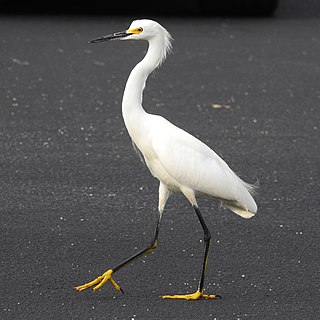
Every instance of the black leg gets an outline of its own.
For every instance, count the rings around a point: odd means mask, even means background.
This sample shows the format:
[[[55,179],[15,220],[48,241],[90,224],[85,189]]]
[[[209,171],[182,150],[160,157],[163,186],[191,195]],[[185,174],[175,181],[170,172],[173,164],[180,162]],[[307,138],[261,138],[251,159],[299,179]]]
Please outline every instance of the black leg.
[[[112,269],[114,273],[129,263],[138,258],[146,254],[150,253],[156,248],[158,243],[158,239],[160,224],[162,216],[162,213],[159,213],[157,222],[154,234],[154,237],[150,245],[136,254],[127,259]]]
[[[203,291],[205,272],[208,260],[208,254],[211,241],[211,235],[209,230],[206,224],[198,207],[194,205],[194,209],[197,215],[204,232],[204,254],[202,267],[201,272],[201,274],[198,287],[198,291],[202,292]]]
[[[162,298],[167,299],[176,299],[193,300],[197,300],[202,298],[207,299],[212,299],[221,298],[221,296],[217,295],[209,295],[204,293],[204,288],[203,290],[204,284],[205,272],[208,260],[208,255],[211,239],[211,235],[209,229],[208,229],[206,224],[198,207],[195,203],[193,206],[204,232],[204,254],[201,272],[200,278],[197,291],[194,293],[190,294],[166,295],[162,296]]]
[[[159,214],[156,227],[155,229],[153,241],[151,243],[148,247],[127,259],[123,262],[118,265],[114,268],[110,269],[103,273],[103,274],[92,281],[79,286],[76,286],[74,289],[78,291],[82,291],[88,288],[92,287],[94,291],[99,289],[100,288],[108,281],[112,284],[117,291],[121,291],[123,292],[119,285],[118,285],[112,277],[112,275],[123,267],[137,258],[151,252],[156,248],[162,214],[162,212],[159,212]]]

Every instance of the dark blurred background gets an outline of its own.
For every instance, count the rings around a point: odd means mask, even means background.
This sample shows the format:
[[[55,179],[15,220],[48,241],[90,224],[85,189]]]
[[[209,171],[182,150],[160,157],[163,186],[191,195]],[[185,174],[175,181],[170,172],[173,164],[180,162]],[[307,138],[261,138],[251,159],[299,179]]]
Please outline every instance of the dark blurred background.
[[[0,218],[1,284],[0,319],[11,320],[98,320],[137,319],[198,320],[211,319],[306,320],[319,318],[320,148],[319,144],[320,102],[319,76],[320,72],[320,0],[232,0],[120,1],[2,0],[0,7]],[[192,303],[173,303],[159,299],[162,294],[193,292],[202,252],[202,230],[187,201],[176,196],[169,200],[161,228],[161,244],[155,253],[118,273],[116,279],[126,292],[120,296],[108,284],[98,292],[76,293],[71,287],[87,281],[145,246],[152,233],[157,213],[157,183],[133,151],[122,118],[120,105],[124,85],[131,68],[142,56],[146,44],[116,42],[99,46],[88,45],[88,41],[106,32],[117,31],[134,18],[161,16],[160,21],[174,36],[174,53],[148,83],[144,100],[148,112],[159,114],[206,142],[249,182],[260,181],[256,199],[260,210],[254,219],[245,221],[206,200],[198,199],[212,234],[213,244],[206,276],[206,291],[224,296],[220,301]],[[216,102],[229,108],[214,109]]]
[[[126,14],[143,16],[147,14],[168,15],[179,15],[183,14],[200,15],[227,16],[269,16],[276,15],[282,17],[319,17],[320,7],[320,0],[214,0],[210,1],[206,0],[187,0],[165,1],[160,2],[143,0],[131,2],[126,2],[108,1],[103,2],[95,0],[88,1],[41,1],[37,0],[25,1],[11,1],[5,0],[1,5],[0,12],[13,14],[17,13],[38,14],[101,14],[105,15],[116,14]]]

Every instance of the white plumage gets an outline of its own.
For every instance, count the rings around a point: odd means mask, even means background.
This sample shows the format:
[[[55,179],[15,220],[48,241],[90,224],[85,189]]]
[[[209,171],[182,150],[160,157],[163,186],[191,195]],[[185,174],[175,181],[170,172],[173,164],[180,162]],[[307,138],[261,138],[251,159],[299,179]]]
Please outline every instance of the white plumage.
[[[156,22],[148,20],[136,20],[131,24],[129,31],[139,27],[143,28],[143,32],[138,35],[127,36],[123,39],[143,39],[149,41],[149,48],[145,57],[132,71],[127,82],[124,94],[122,106],[124,120],[130,136],[142,154],[148,167],[153,175],[165,186],[171,191],[185,193],[192,194],[215,198],[231,210],[245,218],[250,218],[256,213],[257,207],[251,194],[252,186],[242,181],[215,152],[199,140],[160,116],[149,114],[142,109],[142,95],[148,75],[165,59],[167,52],[171,47],[171,38],[168,32]]]
[[[203,196],[215,199],[223,205],[244,218],[250,218],[256,213],[257,207],[252,195],[253,187],[241,180],[215,152],[202,142],[190,134],[174,125],[161,116],[149,114],[142,107],[143,92],[147,78],[152,71],[162,63],[171,47],[171,36],[161,25],[154,21],[148,20],[134,20],[127,31],[112,34],[90,41],[94,43],[115,39],[126,40],[145,40],[149,42],[149,48],[143,60],[137,64],[130,74],[125,87],[122,104],[122,113],[126,127],[135,147],[139,150],[153,176],[160,180],[159,191],[159,214],[152,244],[113,268],[107,271],[92,281],[83,285],[75,287],[76,290],[81,291],[91,287],[95,290],[99,289],[105,282],[110,281],[117,291],[122,290],[112,277],[113,274],[135,259],[152,251],[156,248],[162,214],[166,203],[172,192],[180,192],[185,195],[192,205],[197,215],[204,232],[204,253],[200,279],[197,291],[193,294],[179,295],[166,295],[162,298],[195,300],[201,298],[212,299],[219,298],[219,295],[210,295],[204,294],[204,278],[210,244],[211,236],[197,204],[196,197]]]

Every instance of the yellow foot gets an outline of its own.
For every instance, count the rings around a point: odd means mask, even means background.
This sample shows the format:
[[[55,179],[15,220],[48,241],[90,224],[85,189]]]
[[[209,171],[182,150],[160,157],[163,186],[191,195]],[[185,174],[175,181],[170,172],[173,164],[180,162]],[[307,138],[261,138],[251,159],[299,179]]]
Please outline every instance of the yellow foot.
[[[166,299],[180,299],[189,300],[208,299],[215,299],[220,298],[221,300],[221,296],[219,295],[208,295],[203,293],[203,291],[200,292],[198,289],[196,292],[192,294],[178,295],[167,295],[161,296],[161,298]]]
[[[95,291],[102,287],[107,281],[111,281],[110,282],[119,293],[119,291],[123,292],[123,291],[120,287],[111,276],[112,276],[113,272],[114,271],[110,269],[92,281],[87,283],[86,284],[74,287],[74,289],[78,291],[82,291],[88,288],[93,287],[93,289],[91,290]]]

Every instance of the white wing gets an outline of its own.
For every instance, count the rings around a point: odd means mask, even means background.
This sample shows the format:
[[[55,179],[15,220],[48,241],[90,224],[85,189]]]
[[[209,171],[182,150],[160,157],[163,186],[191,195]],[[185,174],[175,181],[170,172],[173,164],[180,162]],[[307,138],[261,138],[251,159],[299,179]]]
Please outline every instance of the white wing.
[[[221,200],[224,205],[236,213],[246,218],[250,217],[256,212],[257,207],[250,193],[251,186],[241,180],[215,152],[202,142],[193,136],[181,129],[175,126],[162,117],[150,115],[150,123],[149,132],[151,132],[149,137],[152,147],[153,152],[146,154],[142,151],[145,157],[146,162],[152,174],[174,191],[179,191],[181,186],[194,190],[195,194],[213,197]]]

